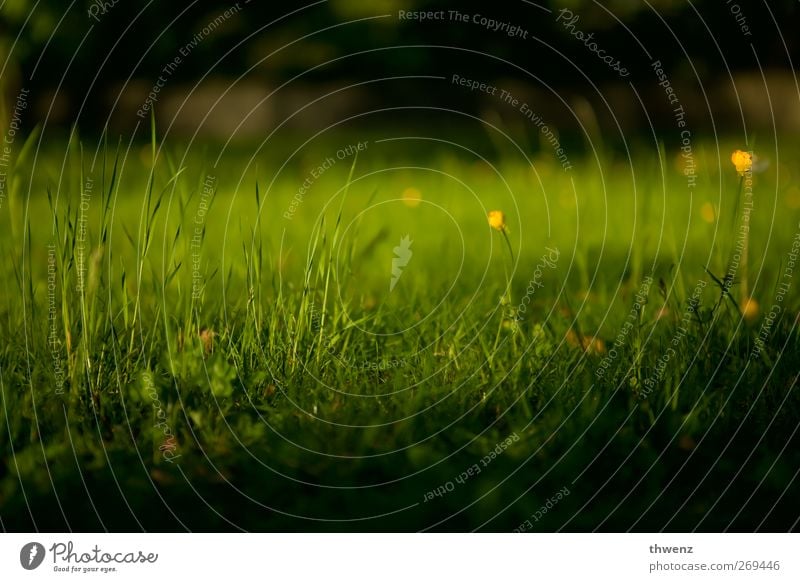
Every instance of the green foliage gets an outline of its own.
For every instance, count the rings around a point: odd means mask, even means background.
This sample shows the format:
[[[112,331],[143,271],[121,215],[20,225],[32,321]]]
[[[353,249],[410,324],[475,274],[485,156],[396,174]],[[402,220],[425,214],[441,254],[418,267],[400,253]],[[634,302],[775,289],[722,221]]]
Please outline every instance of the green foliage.
[[[460,473],[514,433],[520,438],[476,481],[431,511],[443,516],[483,494],[488,502],[456,524],[475,528],[531,484],[527,476],[504,483],[502,499],[492,492],[506,474],[526,462],[537,475],[552,468],[553,491],[580,473],[606,482],[594,458],[631,467],[668,479],[698,441],[707,443],[691,465],[698,470],[735,435],[737,446],[754,435],[764,435],[757,461],[776,470],[759,473],[775,489],[797,455],[774,456],[800,413],[794,365],[800,352],[793,319],[800,301],[794,288],[782,301],[785,312],[770,330],[757,357],[753,353],[797,220],[768,225],[773,209],[788,215],[790,183],[777,187],[769,174],[757,176],[759,188],[779,192],[753,215],[751,249],[764,259],[755,292],[763,311],[745,320],[704,271],[723,273],[727,249],[710,248],[712,226],[697,218],[702,202],[715,199],[708,189],[687,204],[679,174],[666,176],[667,188],[642,211],[632,192],[653,190],[648,170],[635,189],[624,171],[606,175],[609,199],[600,196],[594,171],[577,169],[571,177],[547,159],[534,160],[547,189],[537,193],[528,169],[507,164],[504,172],[518,198],[498,186],[485,168],[447,158],[436,161],[457,170],[483,193],[479,205],[441,176],[411,172],[373,173],[368,155],[339,164],[316,183],[290,220],[283,215],[296,193],[296,178],[282,178],[267,192],[255,185],[251,197],[233,190],[241,174],[235,159],[215,173],[214,203],[203,217],[202,236],[193,239],[208,170],[203,159],[178,158],[154,140],[148,161],[109,162],[90,173],[75,143],[66,148],[75,179],[61,186],[61,198],[45,200],[54,172],[34,172],[27,227],[2,230],[2,335],[8,339],[0,353],[2,396],[0,493],[7,501],[21,492],[45,497],[51,485],[45,468],[77,459],[85,467],[113,466],[115,479],[140,503],[152,478],[179,499],[186,486],[176,466],[207,494],[227,478],[262,501],[267,490],[278,506],[296,511],[294,482],[359,484],[415,478],[414,486],[394,492],[401,505],[421,502],[423,493]],[[79,196],[90,174],[100,187],[89,203],[88,241],[82,251],[78,242]],[[486,221],[485,208],[504,208],[515,259]],[[391,289],[393,248],[405,237],[413,242],[401,275]],[[293,527],[285,517],[239,516],[251,529]],[[539,505],[527,496],[501,521],[508,530]],[[374,492],[353,491],[350,507],[386,508]],[[47,245],[56,241],[55,300],[48,298]],[[65,368],[64,391],[57,394],[50,333],[59,340],[57,355]],[[91,286],[76,292],[80,251],[95,275]],[[326,493],[314,500],[317,513],[344,515]],[[535,271],[546,246],[560,249],[555,267]],[[677,237],[692,250],[675,261],[676,239],[665,244],[656,236]],[[412,186],[422,193],[423,204],[405,204],[401,193]],[[23,519],[23,508],[9,501],[3,518]],[[56,470],[59,485],[76,486],[75,475]],[[616,525],[631,523],[643,509],[618,514]],[[588,510],[579,525],[595,524],[605,516]],[[707,282],[695,306],[690,296],[699,279]],[[654,500],[662,491],[650,482],[642,495]],[[170,527],[167,516],[154,515],[154,528]],[[249,184],[264,184],[264,174],[246,174]],[[634,163],[647,171],[654,161],[644,156]],[[230,509],[237,504],[223,493],[219,504]],[[552,222],[551,235],[541,226],[544,215]],[[675,230],[657,231],[667,217]],[[581,212],[574,212],[573,179]],[[633,264],[621,260],[635,247]],[[710,479],[727,483],[724,470]],[[429,201],[449,210],[444,218]],[[17,219],[5,208],[0,220]],[[275,471],[289,478],[275,485]]]

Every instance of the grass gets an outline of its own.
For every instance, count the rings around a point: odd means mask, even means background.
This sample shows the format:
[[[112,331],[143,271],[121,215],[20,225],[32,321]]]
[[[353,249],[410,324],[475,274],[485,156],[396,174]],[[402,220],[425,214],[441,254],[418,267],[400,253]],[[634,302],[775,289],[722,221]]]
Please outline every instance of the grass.
[[[670,149],[639,153],[631,162],[610,150],[600,158],[573,159],[574,169],[566,172],[544,152],[529,165],[491,150],[471,152],[429,140],[369,141],[364,151],[335,155],[345,142],[314,144],[280,167],[265,152],[205,150],[153,142],[132,148],[101,141],[90,150],[75,136],[64,148],[23,149],[9,178],[8,198],[0,210],[0,328],[6,340],[0,348],[1,427],[0,518],[5,530],[499,530],[785,530],[796,526],[798,391],[797,292],[786,272],[798,226],[798,177],[787,180],[772,167],[753,175],[755,205],[750,217],[748,287],[725,283],[735,242],[738,176],[723,152],[720,163],[711,144],[695,147],[700,178],[691,193]],[[488,210],[505,211],[509,246],[487,223]],[[404,236],[412,241],[393,291],[388,287]],[[740,287],[752,291],[751,310],[743,314]]]

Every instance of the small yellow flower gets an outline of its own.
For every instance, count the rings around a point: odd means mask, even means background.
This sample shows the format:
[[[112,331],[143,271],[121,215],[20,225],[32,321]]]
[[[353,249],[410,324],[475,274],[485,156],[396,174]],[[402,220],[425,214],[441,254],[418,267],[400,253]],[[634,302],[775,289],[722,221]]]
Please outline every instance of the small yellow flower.
[[[402,200],[405,205],[409,207],[418,207],[422,199],[422,195],[420,191],[414,187],[410,187],[405,189],[402,193]]]
[[[756,320],[760,312],[760,308],[758,302],[752,298],[748,298],[742,306],[742,315],[745,320],[751,323]]]
[[[488,220],[490,227],[501,232],[505,231],[506,227],[505,216],[503,212],[498,210],[493,210],[488,213]]]
[[[715,221],[716,213],[713,205],[709,202],[705,202],[702,206],[700,210],[701,216],[704,221],[708,223],[712,223]]]
[[[740,150],[735,150],[731,156],[731,161],[735,166],[738,173],[742,175],[752,168],[752,155],[748,152]]]

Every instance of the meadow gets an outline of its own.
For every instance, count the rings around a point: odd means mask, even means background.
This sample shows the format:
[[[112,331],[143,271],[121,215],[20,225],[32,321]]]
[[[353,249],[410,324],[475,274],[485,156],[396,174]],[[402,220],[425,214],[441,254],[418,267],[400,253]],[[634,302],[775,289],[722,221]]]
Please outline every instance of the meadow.
[[[533,154],[480,137],[451,142],[397,130],[372,135],[343,133],[306,143],[231,148],[153,140],[137,143],[81,138],[42,145],[31,135],[8,170],[0,207],[0,378],[3,412],[0,422],[0,522],[5,530],[216,531],[655,531],[787,530],[797,524],[798,419],[798,307],[800,300],[793,277],[800,231],[800,177],[786,146],[756,147],[754,164],[741,176],[729,157],[743,143],[696,140],[689,167],[678,145],[642,143],[570,153],[567,169],[544,142]]]

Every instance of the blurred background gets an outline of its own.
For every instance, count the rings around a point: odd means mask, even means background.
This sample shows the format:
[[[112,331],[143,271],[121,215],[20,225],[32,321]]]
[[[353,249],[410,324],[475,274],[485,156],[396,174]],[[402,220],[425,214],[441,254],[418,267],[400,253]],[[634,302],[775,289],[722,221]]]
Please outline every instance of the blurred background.
[[[452,85],[449,79],[455,72],[508,89],[558,128],[564,141],[582,125],[586,131],[601,131],[611,143],[622,132],[674,129],[675,121],[650,63],[659,59],[686,112],[694,133],[771,132],[775,124],[788,133],[800,129],[797,82],[791,64],[800,60],[796,0],[747,1],[705,0],[606,1],[576,0],[530,2],[526,0],[440,2],[420,0],[332,0],[290,5],[269,2],[81,0],[69,4],[58,0],[6,0],[0,4],[0,57],[5,118],[10,118],[20,89],[30,91],[25,128],[45,122],[48,132],[66,131],[76,123],[83,134],[128,134],[150,113],[141,109],[156,88],[155,110],[172,135],[241,140],[259,138],[282,123],[282,129],[307,131],[368,110],[392,107],[446,107],[513,126],[527,121],[495,97]],[[430,110],[381,117],[380,124],[425,125],[454,122]],[[631,74],[623,79],[574,36],[575,30],[593,34],[598,46],[621,61]],[[469,22],[446,20],[421,22],[399,18],[399,11],[457,10],[470,16]],[[470,20],[475,14],[520,28],[515,37]],[[558,17],[562,8],[580,17],[569,30]],[[352,124],[372,126],[377,120],[371,115]]]

